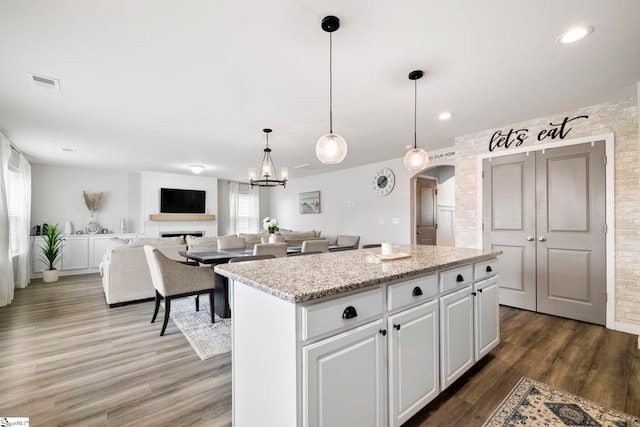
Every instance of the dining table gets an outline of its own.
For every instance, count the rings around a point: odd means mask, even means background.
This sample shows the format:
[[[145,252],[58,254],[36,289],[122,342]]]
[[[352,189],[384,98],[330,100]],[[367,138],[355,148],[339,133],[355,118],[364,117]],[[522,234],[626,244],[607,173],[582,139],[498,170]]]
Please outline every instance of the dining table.
[[[213,268],[216,265],[226,263],[233,258],[253,255],[253,248],[229,248],[225,249],[220,249],[216,251],[201,251],[197,252],[185,251],[180,251],[179,254],[189,260],[195,261],[201,264],[209,265]],[[222,318],[231,318],[231,311],[229,285],[227,278],[216,273],[215,278],[214,301],[214,311]],[[354,249],[352,246],[336,245],[329,245],[329,251],[331,252]],[[287,246],[287,255],[301,253],[302,245]]]

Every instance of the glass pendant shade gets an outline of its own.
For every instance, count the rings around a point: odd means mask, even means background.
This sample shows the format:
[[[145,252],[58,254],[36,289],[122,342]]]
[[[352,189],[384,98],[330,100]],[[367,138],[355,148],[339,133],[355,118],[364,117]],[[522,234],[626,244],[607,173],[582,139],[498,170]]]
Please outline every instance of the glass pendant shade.
[[[419,171],[425,169],[428,164],[428,156],[427,152],[422,149],[415,148],[408,151],[405,155],[403,161],[405,168],[410,171]]]
[[[322,163],[329,164],[336,164],[342,162],[345,158],[347,154],[347,144],[344,138],[338,134],[330,133],[320,137],[316,145],[316,156]]]

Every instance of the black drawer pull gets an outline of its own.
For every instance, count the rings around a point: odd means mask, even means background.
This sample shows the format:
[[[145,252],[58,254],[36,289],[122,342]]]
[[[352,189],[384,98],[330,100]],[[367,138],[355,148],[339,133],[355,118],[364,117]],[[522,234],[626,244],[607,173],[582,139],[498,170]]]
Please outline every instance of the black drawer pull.
[[[415,286],[412,292],[412,296],[420,296],[424,294],[419,286]]]
[[[396,330],[400,330],[401,329],[401,325],[399,324],[394,324],[393,326]]]
[[[486,272],[492,272],[493,270],[491,266],[487,266],[486,268]]]
[[[381,334],[384,336],[386,336],[387,332],[386,329],[380,329],[379,332]]]
[[[464,281],[464,277],[460,274],[458,274],[456,280],[458,282],[462,282]]]
[[[347,306],[343,312],[342,317],[344,319],[349,319],[357,317],[357,315],[358,315],[356,310],[355,307],[351,306]]]
[[[482,293],[483,291],[483,289],[478,289],[478,292]]]

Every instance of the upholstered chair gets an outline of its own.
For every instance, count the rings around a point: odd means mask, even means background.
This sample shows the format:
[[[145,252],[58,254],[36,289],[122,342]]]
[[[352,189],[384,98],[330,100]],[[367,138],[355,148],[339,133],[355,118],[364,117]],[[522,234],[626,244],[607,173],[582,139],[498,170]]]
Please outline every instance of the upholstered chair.
[[[271,254],[278,258],[287,256],[287,242],[276,242],[278,243],[256,244],[255,243],[254,248],[253,255],[258,255]]]
[[[328,252],[329,240],[305,240],[302,244],[301,252],[304,253],[311,251]]]
[[[359,246],[360,236],[344,235],[337,235],[336,245],[341,246],[352,246],[354,250],[359,248]]]
[[[226,237],[222,238],[218,238],[217,245],[218,245],[218,249],[222,250],[227,249],[236,249],[245,248],[246,242],[245,238],[241,237]]]
[[[165,299],[165,308],[163,325],[159,336],[164,335],[170,315],[171,301],[176,298],[204,294],[209,294],[209,298],[211,314],[211,322],[214,323],[214,298],[215,274],[212,268],[187,265],[164,256],[158,249],[145,244],[144,249],[153,285],[155,289],[155,308],[151,323],[154,323],[158,313],[161,300]],[[196,312],[200,309],[196,298]]]

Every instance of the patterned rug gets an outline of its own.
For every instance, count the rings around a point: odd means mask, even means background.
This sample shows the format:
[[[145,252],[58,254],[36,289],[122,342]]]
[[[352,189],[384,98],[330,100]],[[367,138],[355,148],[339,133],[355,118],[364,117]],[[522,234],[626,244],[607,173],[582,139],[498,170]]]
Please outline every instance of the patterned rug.
[[[170,318],[182,332],[200,358],[204,360],[231,352],[231,319],[221,319],[216,313],[215,318],[215,323],[211,324],[208,296],[201,296],[200,301],[200,311],[195,312],[195,297],[189,297],[173,300],[171,308]],[[161,317],[162,313],[157,316]]]
[[[484,424],[483,427],[511,426],[598,426],[607,427],[640,426],[640,418],[605,407],[599,404],[527,378],[524,376]]]

